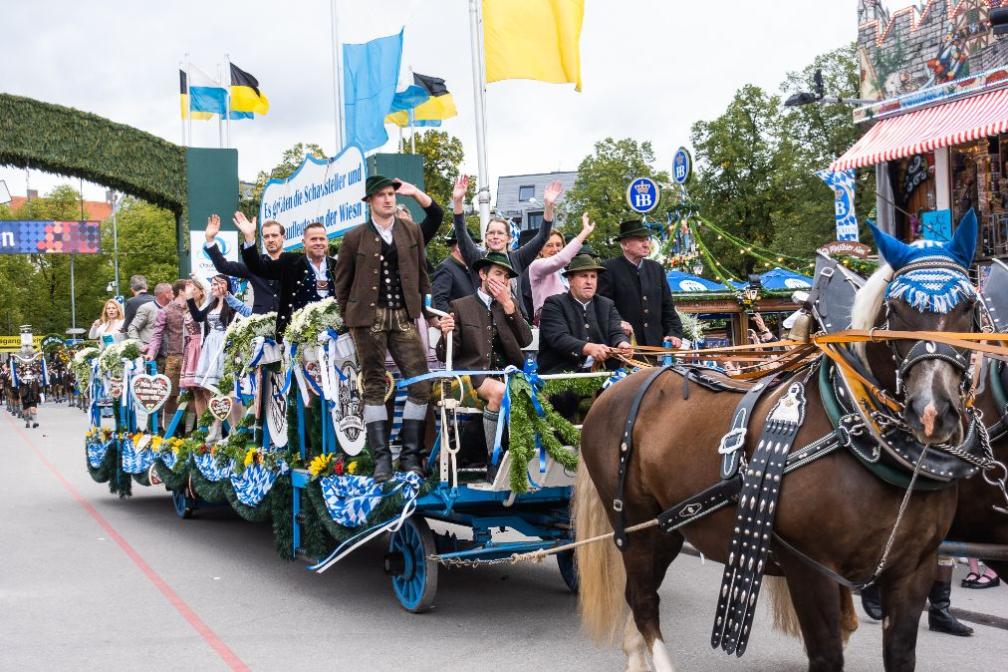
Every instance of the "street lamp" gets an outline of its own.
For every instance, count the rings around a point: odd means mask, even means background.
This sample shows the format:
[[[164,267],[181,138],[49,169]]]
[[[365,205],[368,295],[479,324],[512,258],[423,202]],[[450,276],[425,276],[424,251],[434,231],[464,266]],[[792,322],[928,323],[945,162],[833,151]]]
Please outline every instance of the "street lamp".
[[[824,86],[821,69],[817,69],[814,74],[814,92],[802,91],[795,93],[788,97],[784,103],[785,107],[798,107],[813,104],[824,104],[869,105],[879,102],[877,100],[853,98],[847,98],[825,95]]]

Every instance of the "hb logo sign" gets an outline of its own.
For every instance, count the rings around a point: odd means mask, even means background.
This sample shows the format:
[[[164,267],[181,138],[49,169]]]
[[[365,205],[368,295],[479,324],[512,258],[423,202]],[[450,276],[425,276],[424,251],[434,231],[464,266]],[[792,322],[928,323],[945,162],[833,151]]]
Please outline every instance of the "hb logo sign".
[[[629,207],[636,212],[641,214],[649,212],[657,206],[660,198],[660,193],[658,185],[654,180],[644,177],[633,179],[628,187],[626,197]]]

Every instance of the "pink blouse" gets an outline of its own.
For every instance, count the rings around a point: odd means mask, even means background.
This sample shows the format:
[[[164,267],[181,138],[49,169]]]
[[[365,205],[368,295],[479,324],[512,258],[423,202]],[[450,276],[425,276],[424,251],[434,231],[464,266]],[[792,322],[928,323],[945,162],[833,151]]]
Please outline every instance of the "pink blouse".
[[[538,324],[538,315],[545,301],[548,297],[568,291],[562,273],[563,268],[568,265],[580,249],[583,243],[576,236],[563,248],[552,257],[535,259],[529,266],[529,281],[532,293],[534,322]]]

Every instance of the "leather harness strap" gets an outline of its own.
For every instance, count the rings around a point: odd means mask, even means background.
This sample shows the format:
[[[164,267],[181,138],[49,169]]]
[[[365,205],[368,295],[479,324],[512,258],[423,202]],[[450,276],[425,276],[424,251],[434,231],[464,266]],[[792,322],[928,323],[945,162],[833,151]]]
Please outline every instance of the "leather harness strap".
[[[638,413],[642,402],[647,392],[660,375],[671,369],[671,365],[666,365],[655,369],[650,372],[644,382],[638,389],[629,410],[620,447],[617,487],[616,495],[612,503],[612,508],[615,513],[614,530],[614,539],[617,546],[620,550],[625,550],[628,540],[625,529],[624,492],[627,472],[633,450],[633,431]]]

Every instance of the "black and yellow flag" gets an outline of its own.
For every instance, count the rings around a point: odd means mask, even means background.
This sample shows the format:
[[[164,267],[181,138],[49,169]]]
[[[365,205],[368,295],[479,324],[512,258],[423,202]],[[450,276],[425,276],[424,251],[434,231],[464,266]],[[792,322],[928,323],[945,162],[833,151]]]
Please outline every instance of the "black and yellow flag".
[[[429,94],[430,98],[413,109],[414,126],[423,126],[425,121],[438,121],[456,116],[457,110],[451,93],[446,89],[445,79],[413,73],[414,84],[426,90]],[[405,109],[386,115],[385,123],[393,123],[401,127],[409,126],[409,112]]]
[[[230,65],[231,80],[230,95],[231,99],[230,108],[232,112],[240,113],[245,112],[261,114],[267,114],[269,110],[269,102],[266,96],[260,91],[258,81],[254,76],[232,63]]]

